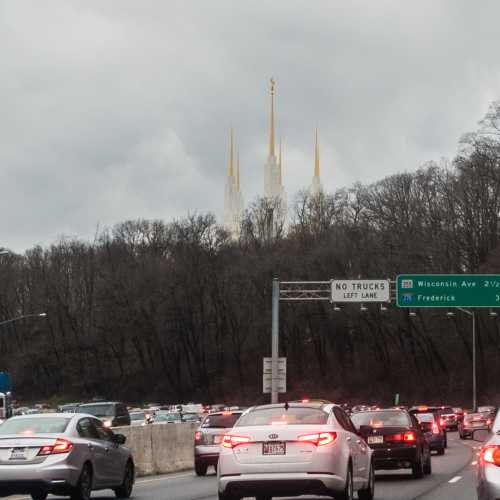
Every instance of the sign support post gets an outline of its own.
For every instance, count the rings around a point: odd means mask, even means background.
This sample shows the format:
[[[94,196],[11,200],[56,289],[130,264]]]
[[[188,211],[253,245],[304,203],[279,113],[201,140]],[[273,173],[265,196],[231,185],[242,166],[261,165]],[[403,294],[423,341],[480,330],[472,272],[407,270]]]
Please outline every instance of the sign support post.
[[[272,364],[271,387],[271,403],[275,404],[278,403],[278,388],[279,376],[278,369],[279,347],[279,310],[280,288],[279,278],[273,278],[272,293],[272,343],[271,341],[272,349]]]

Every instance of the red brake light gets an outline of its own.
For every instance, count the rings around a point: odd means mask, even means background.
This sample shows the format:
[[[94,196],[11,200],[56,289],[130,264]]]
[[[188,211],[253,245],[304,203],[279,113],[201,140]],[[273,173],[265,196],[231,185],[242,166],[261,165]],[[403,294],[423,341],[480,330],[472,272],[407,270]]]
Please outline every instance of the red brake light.
[[[249,443],[251,438],[247,437],[230,435],[224,435],[222,440],[221,445],[226,448],[233,448],[241,444]]]
[[[468,427],[470,425],[468,421],[464,421],[464,427]]]
[[[445,426],[445,422],[443,418],[441,418],[439,422],[441,427]]]
[[[230,416],[232,415],[232,411],[223,411],[222,414],[224,416]]]
[[[44,446],[40,449],[38,455],[46,456],[47,455],[55,454],[68,453],[72,450],[73,446],[71,442],[64,439],[59,439],[59,438],[55,441],[54,445]]]
[[[309,399],[305,398],[306,399],[302,399],[302,403],[308,403],[311,401]]]
[[[486,463],[492,464],[500,467],[500,447],[498,446],[490,445],[492,446],[487,446],[483,449],[482,454],[482,460]]]
[[[418,409],[418,411],[420,411],[424,412],[428,410],[428,406],[419,406]]]
[[[337,434],[334,432],[323,432],[321,433],[317,433],[299,436],[296,440],[303,442],[310,442],[318,446],[321,446],[329,444],[335,441]]]
[[[435,434],[439,434],[439,428],[437,424],[435,423],[433,423],[432,426],[432,433]]]
[[[199,431],[198,430],[195,434],[195,441],[200,441],[201,439],[201,432]]]
[[[412,442],[416,441],[416,436],[414,432],[405,432],[403,436],[403,440],[406,442]]]
[[[488,419],[486,422],[487,425],[491,425],[492,422],[491,419]]]

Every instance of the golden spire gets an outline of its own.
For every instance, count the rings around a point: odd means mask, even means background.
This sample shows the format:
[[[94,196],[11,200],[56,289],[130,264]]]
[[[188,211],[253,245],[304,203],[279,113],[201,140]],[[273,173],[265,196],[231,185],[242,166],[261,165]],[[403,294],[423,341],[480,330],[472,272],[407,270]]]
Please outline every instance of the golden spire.
[[[270,80],[271,107],[270,124],[269,152],[269,156],[274,158],[275,154],[275,129],[274,131],[275,123],[274,125],[275,117],[275,89],[276,83],[272,77]]]
[[[314,176],[319,178],[320,176],[320,159],[319,152],[318,135],[318,131],[316,127],[315,144],[315,157],[314,172]]]
[[[279,159],[278,163],[279,169],[279,184],[281,187],[282,183],[282,140],[280,136],[279,151]]]
[[[240,192],[240,167],[239,150],[237,153],[237,176],[236,180],[237,188],[237,192]]]
[[[228,177],[232,177],[234,173],[234,167],[233,162],[234,154],[233,149],[234,151],[233,140],[233,130],[231,127],[230,136],[230,153],[228,167]]]

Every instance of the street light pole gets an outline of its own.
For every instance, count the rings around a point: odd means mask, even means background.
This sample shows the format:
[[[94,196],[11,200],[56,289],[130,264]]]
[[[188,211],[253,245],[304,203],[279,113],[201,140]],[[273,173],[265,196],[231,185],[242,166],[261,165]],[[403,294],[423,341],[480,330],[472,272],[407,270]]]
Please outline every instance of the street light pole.
[[[475,311],[468,310],[460,307],[456,308],[468,315],[472,318],[472,384],[473,388],[472,401],[472,409],[475,413],[477,409],[477,371],[476,348],[476,318]]]
[[[0,326],[18,321],[24,319],[32,317],[37,317],[42,318],[47,317],[47,313],[38,313],[36,314],[28,314],[17,317],[7,320],[0,322]]]

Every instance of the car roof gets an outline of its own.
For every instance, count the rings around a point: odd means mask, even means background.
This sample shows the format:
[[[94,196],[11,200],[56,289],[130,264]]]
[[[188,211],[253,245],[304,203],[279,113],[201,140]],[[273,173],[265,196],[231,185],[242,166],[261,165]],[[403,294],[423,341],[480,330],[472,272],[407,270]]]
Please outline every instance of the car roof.
[[[249,411],[265,409],[270,409],[274,408],[279,409],[283,408],[287,403],[289,408],[309,408],[320,409],[328,411],[333,407],[341,407],[338,405],[333,404],[313,403],[315,402],[309,403],[287,402],[283,402],[285,403],[258,405],[254,406],[248,409]]]
[[[81,407],[99,405],[108,405],[125,404],[120,402],[114,401],[100,401],[98,402],[86,403],[78,405]]]
[[[227,410],[223,411],[223,410],[215,412],[208,413],[206,416],[210,417],[211,416],[229,416],[235,414],[241,414],[245,411],[243,410],[240,409],[236,410]]]

